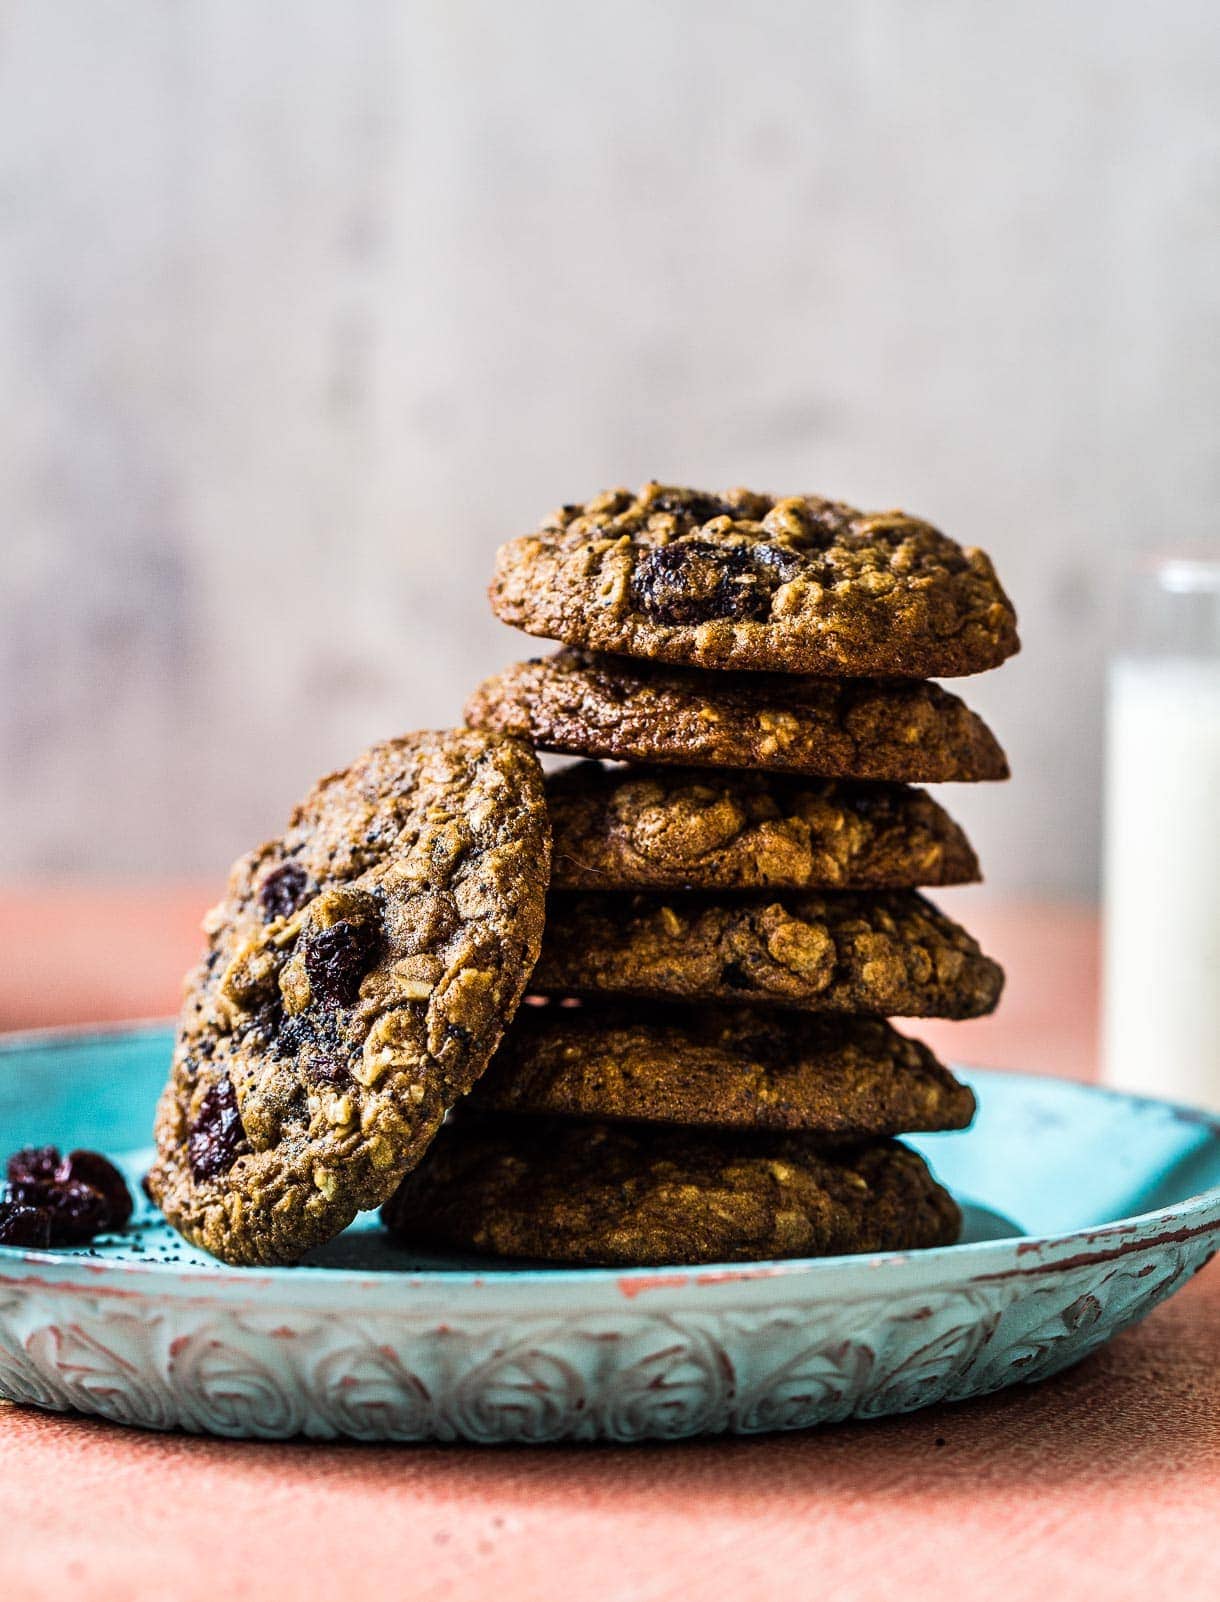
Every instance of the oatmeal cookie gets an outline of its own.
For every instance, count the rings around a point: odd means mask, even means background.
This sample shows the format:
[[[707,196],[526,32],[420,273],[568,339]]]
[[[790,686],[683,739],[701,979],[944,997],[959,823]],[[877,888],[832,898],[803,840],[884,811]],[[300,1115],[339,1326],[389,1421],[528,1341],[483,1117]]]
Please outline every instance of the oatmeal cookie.
[[[702,896],[555,894],[551,897],[541,955],[530,982],[531,991],[552,996],[627,995],[695,1001],[728,1001],[833,1013],[961,1019],[985,1015],[997,1006],[1004,974],[967,932],[915,891],[872,892],[791,893],[780,899],[755,896],[715,900]]]
[[[955,696],[928,682],[830,680],[755,674],[710,674],[564,649],[550,657],[519,663],[483,682],[466,704],[465,719],[470,726],[518,736],[545,750],[647,763],[759,769],[818,777],[914,782],[1005,779],[1009,774],[1005,755],[987,726]]]
[[[636,496],[622,489],[559,510],[535,533],[501,546],[490,591],[491,607],[502,620],[532,634],[599,650],[706,668],[852,676],[942,677],[969,674],[996,667],[1019,648],[1015,614],[984,551],[959,546],[928,523],[898,511],[873,514],[815,496],[777,498],[738,489],[718,495],[650,483]]]
[[[554,835],[552,885],[564,889],[735,891],[761,889],[866,889],[962,884],[980,879],[978,860],[959,825],[924,791],[896,784],[809,781],[757,772],[673,768],[611,767],[588,761],[572,764],[547,778],[547,798]]]
[[[803,1131],[831,1142],[860,1141],[911,1132],[965,1129],[974,1115],[974,1095],[922,1044],[877,1018],[781,1015],[745,1007],[653,1008],[611,1003],[586,1007],[526,1006],[520,1010],[488,1070],[472,1094],[470,1105],[485,1111],[766,1131]]]
[[[411,1244],[589,1265],[635,1266],[730,1261],[897,1250],[951,1244],[960,1231],[960,1210],[914,1152],[894,1142],[828,1152],[806,1135],[760,1135],[526,1118],[484,1119],[467,1116],[453,1119],[382,1212],[387,1225]]]
[[[380,1205],[425,1149],[451,1106],[477,1079],[511,1019],[539,949],[549,868],[549,831],[540,770],[533,752],[511,740],[463,731],[415,734],[374,746],[348,769],[322,780],[294,812],[284,835],[235,863],[224,899],[206,919],[208,953],[188,980],[169,1083],[159,1105],[150,1193],[176,1228],[206,1251],[233,1263],[286,1263],[341,1231],[360,1210]]]

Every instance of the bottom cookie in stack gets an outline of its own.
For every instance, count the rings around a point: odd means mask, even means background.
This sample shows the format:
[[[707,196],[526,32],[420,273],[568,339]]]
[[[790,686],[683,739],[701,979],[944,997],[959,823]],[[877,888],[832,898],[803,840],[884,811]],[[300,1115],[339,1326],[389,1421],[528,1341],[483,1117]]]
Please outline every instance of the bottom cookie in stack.
[[[485,1119],[467,1112],[447,1124],[421,1167],[408,1176],[382,1214],[390,1228],[413,1244],[591,1266],[644,1266],[870,1252],[951,1244],[960,1229],[959,1209],[916,1153],[894,1141],[829,1151],[808,1135],[729,1135],[722,1131],[541,1119]]]
[[[974,1096],[923,1046],[876,1019],[810,1017],[779,1022],[750,1008],[651,1011],[614,1006],[535,1007],[520,1016],[495,1064],[466,1107],[441,1132],[424,1162],[406,1178],[382,1215],[391,1229],[414,1245],[590,1265],[638,1266],[909,1249],[953,1243],[961,1226],[958,1208],[917,1154],[888,1137],[898,1133],[963,1128],[974,1114]]]

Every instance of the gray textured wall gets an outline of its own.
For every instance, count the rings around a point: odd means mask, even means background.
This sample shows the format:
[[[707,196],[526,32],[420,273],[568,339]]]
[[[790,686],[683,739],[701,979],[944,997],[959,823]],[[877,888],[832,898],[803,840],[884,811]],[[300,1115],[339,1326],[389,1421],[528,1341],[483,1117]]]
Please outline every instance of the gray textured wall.
[[[675,0],[594,6],[559,0],[270,4],[265,0],[0,0],[0,873],[208,873],[276,824],[310,777],[384,732],[453,720],[472,681],[519,652],[482,601],[493,545],[560,501],[649,477],[823,491],[872,506],[904,504],[992,551],[1024,617],[1025,655],[966,689],[1010,745],[1015,783],[948,796],[975,832],[997,885],[1088,893],[1094,884],[1102,670],[1123,554],[1156,538],[1215,538],[1220,477],[1220,9],[1210,0],[980,4],[975,0]]]

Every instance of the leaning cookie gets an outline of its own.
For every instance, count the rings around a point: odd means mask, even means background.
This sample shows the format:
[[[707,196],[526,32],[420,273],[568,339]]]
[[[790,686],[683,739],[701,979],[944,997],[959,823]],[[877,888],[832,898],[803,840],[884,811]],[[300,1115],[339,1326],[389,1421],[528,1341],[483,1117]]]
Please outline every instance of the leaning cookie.
[[[963,884],[980,878],[978,860],[961,828],[927,792],[902,785],[805,780],[759,772],[605,765],[589,760],[572,764],[547,778],[547,798],[554,836],[552,885],[564,889],[740,891],[762,889],[868,889]]]
[[[955,696],[930,682],[842,680],[758,674],[712,674],[563,649],[550,657],[519,663],[482,683],[465,706],[468,725],[520,737],[545,750],[649,763],[756,769],[820,777],[911,782],[998,780],[1009,776],[1005,755],[987,725]]]
[[[692,1001],[744,1002],[824,1012],[886,1016],[968,1018],[990,1013],[998,1002],[1004,978],[1001,967],[982,953],[975,939],[915,891],[794,893],[779,899],[757,896],[711,900],[704,896],[554,894],[550,902],[542,951],[531,979],[531,990],[549,996],[624,995]]]
[[[783,1015],[749,1008],[652,1009],[635,1004],[607,1003],[576,1008],[551,1005],[522,1007],[469,1105],[496,1112],[765,1131],[804,1132],[830,1142],[857,1142],[901,1134],[966,1128],[975,1113],[974,1095],[921,1042],[902,1035],[881,1019]]]
[[[466,1116],[453,1119],[382,1212],[388,1227],[412,1245],[586,1265],[643,1266],[861,1253],[952,1244],[960,1230],[960,1210],[915,1153],[892,1142],[836,1153],[801,1135],[746,1136],[734,1133],[519,1118],[485,1119]]]
[[[170,1080],[159,1105],[150,1193],[176,1228],[206,1251],[233,1263],[286,1263],[341,1231],[360,1211],[382,1203],[428,1145],[450,1107],[478,1078],[516,1008],[540,946],[549,865],[549,832],[540,769],[532,752],[516,742],[464,731],[416,734],[375,746],[348,769],[322,780],[293,814],[285,834],[235,864],[224,901],[208,916],[208,954],[188,981]]]
[[[854,676],[942,677],[976,673],[997,666],[1019,648],[1015,614],[984,551],[960,546],[927,523],[901,512],[869,513],[815,496],[774,497],[737,489],[720,495],[649,483],[637,496],[620,489],[557,511],[536,534],[512,540],[500,548],[489,598],[499,618],[534,635],[600,650],[706,668]]]

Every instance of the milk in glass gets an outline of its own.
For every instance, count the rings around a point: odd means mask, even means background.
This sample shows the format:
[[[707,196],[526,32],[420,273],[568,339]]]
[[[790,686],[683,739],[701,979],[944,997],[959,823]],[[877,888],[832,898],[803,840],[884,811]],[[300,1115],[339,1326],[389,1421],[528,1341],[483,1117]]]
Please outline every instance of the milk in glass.
[[[1148,567],[1141,580],[1147,587],[1125,653],[1111,665],[1108,690],[1104,862],[1105,903],[1103,1052],[1105,1080],[1114,1086],[1220,1109],[1220,558],[1162,559]]]

